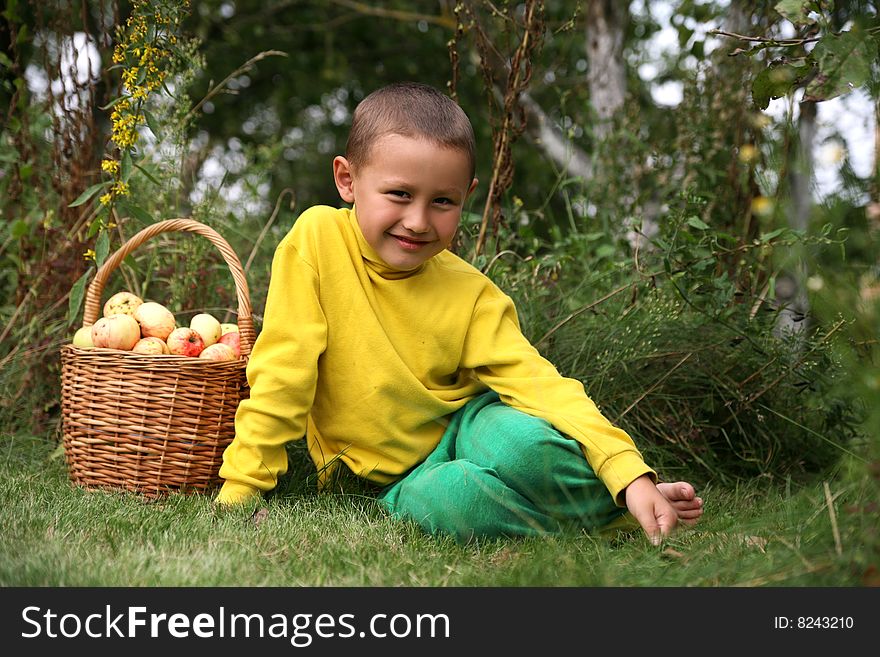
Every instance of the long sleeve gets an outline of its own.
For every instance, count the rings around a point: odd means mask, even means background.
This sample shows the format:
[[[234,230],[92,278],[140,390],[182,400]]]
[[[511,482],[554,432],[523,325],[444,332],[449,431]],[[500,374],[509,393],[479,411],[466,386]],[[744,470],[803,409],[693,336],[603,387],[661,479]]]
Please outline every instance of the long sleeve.
[[[319,301],[319,286],[317,274],[288,239],[281,242],[274,255],[262,329],[253,349],[247,368],[250,396],[240,402],[235,419],[236,438],[225,451],[220,475],[225,481],[218,496],[220,503],[236,503],[274,488],[280,475],[286,472],[288,467],[286,443],[304,437],[307,417],[315,395],[319,357],[326,347],[327,323]]]
[[[489,289],[475,309],[462,354],[462,367],[472,368],[477,379],[497,392],[505,403],[526,413],[546,419],[559,431],[579,442],[588,462],[619,505],[624,506],[622,491],[637,477],[647,473],[656,480],[656,473],[645,464],[640,453],[629,435],[606,419],[586,393],[581,381],[561,376],[555,367],[541,355],[522,333],[512,300],[494,287]]]

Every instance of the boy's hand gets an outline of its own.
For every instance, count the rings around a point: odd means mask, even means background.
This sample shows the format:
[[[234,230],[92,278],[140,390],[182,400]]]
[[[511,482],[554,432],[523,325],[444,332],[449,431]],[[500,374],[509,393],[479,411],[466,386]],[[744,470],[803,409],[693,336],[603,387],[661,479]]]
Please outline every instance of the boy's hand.
[[[662,539],[674,529],[678,521],[678,515],[675,509],[665,496],[661,493],[648,475],[643,475],[632,482],[625,490],[625,499],[628,510],[639,523],[654,545],[658,545]]]

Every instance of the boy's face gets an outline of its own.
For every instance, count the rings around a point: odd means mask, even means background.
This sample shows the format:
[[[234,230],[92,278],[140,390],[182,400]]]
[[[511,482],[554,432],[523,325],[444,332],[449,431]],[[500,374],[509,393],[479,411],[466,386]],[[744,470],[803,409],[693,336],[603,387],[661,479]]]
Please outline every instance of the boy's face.
[[[343,201],[354,204],[359,225],[366,240],[388,266],[401,270],[413,270],[451,244],[460,221],[463,204],[478,182],[469,179],[470,161],[465,153],[457,149],[444,147],[428,140],[388,133],[373,144],[368,162],[354,170],[343,156],[335,158],[333,165],[336,185]]]

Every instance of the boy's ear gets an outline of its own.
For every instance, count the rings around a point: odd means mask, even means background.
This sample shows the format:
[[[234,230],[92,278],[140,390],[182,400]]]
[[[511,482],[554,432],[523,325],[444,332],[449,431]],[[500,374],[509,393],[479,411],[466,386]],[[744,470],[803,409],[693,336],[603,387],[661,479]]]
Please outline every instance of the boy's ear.
[[[478,185],[479,180],[475,177],[472,181],[468,190],[467,189],[466,198],[470,196]]]
[[[353,180],[350,164],[347,159],[341,156],[336,156],[333,161],[333,169],[334,181],[340,196],[345,203],[354,203]]]

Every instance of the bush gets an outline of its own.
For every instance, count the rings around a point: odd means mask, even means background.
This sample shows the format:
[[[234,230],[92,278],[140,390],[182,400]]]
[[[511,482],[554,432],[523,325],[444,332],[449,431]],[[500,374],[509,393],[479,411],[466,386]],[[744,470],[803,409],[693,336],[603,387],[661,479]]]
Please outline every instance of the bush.
[[[502,242],[508,254],[487,263],[487,271],[516,301],[524,331],[562,374],[580,380],[604,414],[631,434],[650,462],[671,476],[675,472],[728,481],[762,476],[781,480],[825,473],[864,439],[859,430],[865,405],[842,384],[846,374],[842,353],[849,323],[838,315],[819,322],[804,318],[802,331],[782,331],[779,320],[781,309],[766,292],[773,282],[773,252],[788,253],[796,249],[838,248],[839,243],[826,235],[813,238],[788,230],[769,233],[747,245],[736,244],[729,236],[711,229],[685,210],[665,217],[662,229],[652,246],[636,258],[619,256],[626,247],[613,247],[610,258],[608,241],[575,232],[566,235],[563,243],[524,242],[511,233]]]

